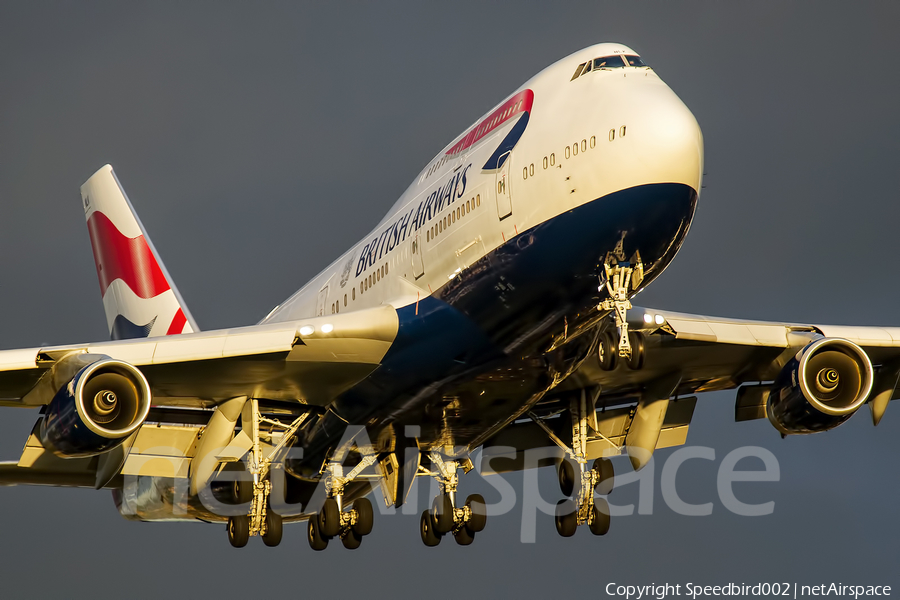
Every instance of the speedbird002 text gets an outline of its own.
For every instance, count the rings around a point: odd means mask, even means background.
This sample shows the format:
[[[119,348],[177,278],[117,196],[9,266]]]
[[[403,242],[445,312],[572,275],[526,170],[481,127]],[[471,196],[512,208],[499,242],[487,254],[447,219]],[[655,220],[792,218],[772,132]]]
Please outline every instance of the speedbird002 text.
[[[704,140],[689,109],[635,52],[623,45],[607,43],[585,48],[545,68],[468,128],[432,158],[372,231],[254,326],[201,332],[109,165],[101,168],[80,188],[111,341],[0,351],[0,406],[35,409],[36,422],[17,461],[0,464],[0,483],[110,488],[122,515],[135,521],[180,520],[226,523],[230,544],[239,547],[258,534],[268,546],[280,544],[284,522],[305,521],[311,548],[323,550],[333,538],[353,549],[373,530],[372,493],[389,508],[404,505],[416,476],[436,478],[440,491],[419,521],[422,542],[435,547],[448,533],[464,546],[485,528],[488,508],[482,496],[459,497],[460,471],[470,472],[478,448],[482,473],[504,473],[538,466],[535,450],[555,464],[561,488],[554,521],[560,536],[572,536],[581,524],[600,536],[610,528],[608,495],[614,486],[612,455],[627,455],[633,470],[644,468],[657,448],[684,445],[699,392],[736,388],[735,419],[767,419],[783,435],[819,433],[841,425],[868,401],[876,425],[893,397],[900,372],[900,329],[840,327],[724,319],[632,307],[630,300],[670,264],[688,233],[701,188]]]

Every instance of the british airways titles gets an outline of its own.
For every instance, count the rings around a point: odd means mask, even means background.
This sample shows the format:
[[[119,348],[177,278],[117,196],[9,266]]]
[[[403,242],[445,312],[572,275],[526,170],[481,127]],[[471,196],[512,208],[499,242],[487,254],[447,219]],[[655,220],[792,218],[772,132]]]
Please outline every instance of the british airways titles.
[[[440,187],[436,189],[416,206],[398,218],[389,225],[367,244],[362,249],[357,266],[356,275],[358,277],[371,267],[387,253],[391,252],[397,245],[405,241],[408,236],[422,228],[445,208],[451,206],[455,201],[464,196],[467,183],[467,172],[472,165],[470,162],[462,171],[452,176]]]

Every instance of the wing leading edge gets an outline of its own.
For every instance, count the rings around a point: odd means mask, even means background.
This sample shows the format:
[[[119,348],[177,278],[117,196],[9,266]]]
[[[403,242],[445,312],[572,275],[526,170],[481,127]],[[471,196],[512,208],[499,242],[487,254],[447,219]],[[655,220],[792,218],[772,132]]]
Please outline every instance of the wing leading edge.
[[[228,398],[243,395],[254,397],[323,405],[360,381],[377,368],[396,336],[399,324],[396,310],[388,305],[362,311],[295,321],[163,337],[0,351],[0,406],[39,406],[49,402],[48,393],[42,387],[52,388],[53,367],[65,357],[79,353],[106,356],[126,362],[140,369],[149,382],[154,405],[165,404],[192,407],[209,407]]]

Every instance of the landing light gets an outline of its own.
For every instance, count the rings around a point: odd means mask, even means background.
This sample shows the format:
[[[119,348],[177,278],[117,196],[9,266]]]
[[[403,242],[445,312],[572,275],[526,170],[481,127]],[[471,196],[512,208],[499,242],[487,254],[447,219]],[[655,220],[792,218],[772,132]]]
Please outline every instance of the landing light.
[[[305,336],[314,333],[314,327],[312,326],[307,325],[300,328],[299,333],[300,331],[300,334]]]
[[[652,324],[654,319],[652,315],[646,313],[643,315],[643,319],[646,324]]]
[[[330,333],[333,329],[333,325],[329,324],[325,324],[321,326],[321,331],[324,333]]]
[[[658,325],[663,325],[665,322],[665,317],[662,315],[659,314],[655,315],[655,323]]]

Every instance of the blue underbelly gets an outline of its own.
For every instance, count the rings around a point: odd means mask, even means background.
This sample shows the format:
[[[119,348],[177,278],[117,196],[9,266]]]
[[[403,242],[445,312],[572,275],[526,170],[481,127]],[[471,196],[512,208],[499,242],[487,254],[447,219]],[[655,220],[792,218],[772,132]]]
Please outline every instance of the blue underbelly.
[[[621,244],[621,254],[628,258],[639,254],[645,270],[644,286],[658,276],[674,257],[687,232],[697,201],[697,192],[685,184],[648,184],[610,194],[560,215],[514,237],[470,266],[432,295],[417,303],[398,309],[400,325],[396,339],[377,370],[364,381],[335,400],[331,410],[308,435],[304,443],[309,458],[336,442],[347,423],[366,424],[373,438],[385,427],[408,424],[422,425],[419,442],[468,444],[518,410],[523,403],[547,390],[552,378],[543,375],[540,357],[563,329],[573,333],[594,325],[601,316],[595,308],[603,297],[597,286],[604,258]],[[453,404],[457,425],[446,418],[446,406]]]

